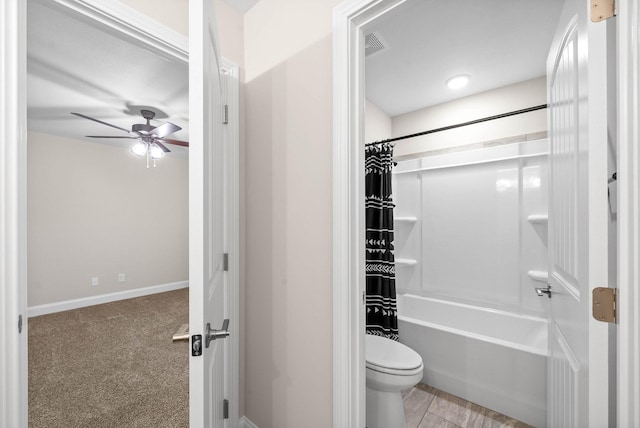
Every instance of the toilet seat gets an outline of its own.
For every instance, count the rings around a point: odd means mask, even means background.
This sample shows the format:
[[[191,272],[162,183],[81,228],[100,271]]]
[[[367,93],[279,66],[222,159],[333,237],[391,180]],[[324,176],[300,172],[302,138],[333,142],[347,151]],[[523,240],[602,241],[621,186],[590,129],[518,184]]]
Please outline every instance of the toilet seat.
[[[410,348],[398,342],[382,337],[367,334],[365,335],[366,355],[366,368],[372,370],[383,373],[402,376],[411,376],[423,370],[423,365],[421,356]]]

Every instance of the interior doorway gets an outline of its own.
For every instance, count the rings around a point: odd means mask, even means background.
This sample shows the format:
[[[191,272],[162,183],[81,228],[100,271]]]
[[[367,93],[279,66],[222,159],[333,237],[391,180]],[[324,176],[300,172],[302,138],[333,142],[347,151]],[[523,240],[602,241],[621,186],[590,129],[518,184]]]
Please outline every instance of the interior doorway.
[[[357,221],[362,221],[363,214],[356,204],[362,200],[363,184],[360,169],[363,161],[359,146],[365,142],[362,124],[364,95],[362,86],[364,37],[371,22],[386,12],[394,13],[396,8],[404,2],[388,2],[374,4],[366,1],[350,1],[336,8],[334,15],[336,25],[334,51],[334,68],[336,77],[334,107],[335,126],[334,151],[336,160],[334,197],[334,299],[345,303],[336,306],[336,315],[334,319],[334,331],[336,347],[334,353],[334,362],[338,368],[335,372],[334,384],[337,389],[335,397],[348,392],[349,401],[342,397],[343,407],[336,399],[334,407],[341,420],[349,420],[351,425],[364,424],[362,419],[363,401],[364,368],[358,362],[363,360],[363,345],[358,336],[363,329],[362,299],[364,288],[363,280],[362,233]],[[347,368],[354,374],[348,381],[338,376],[339,370]],[[353,284],[351,290],[340,289],[343,283]],[[345,326],[350,326],[349,331],[344,332]]]

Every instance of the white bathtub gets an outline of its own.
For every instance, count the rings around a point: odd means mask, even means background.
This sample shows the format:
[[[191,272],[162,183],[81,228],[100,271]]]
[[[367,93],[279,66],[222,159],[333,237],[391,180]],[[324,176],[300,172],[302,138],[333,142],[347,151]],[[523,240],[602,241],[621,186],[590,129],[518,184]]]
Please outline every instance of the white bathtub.
[[[543,318],[516,314],[409,294],[398,294],[398,305],[400,341],[409,346],[422,356],[424,365],[424,383],[512,417],[537,427],[545,427],[546,421],[547,321]]]

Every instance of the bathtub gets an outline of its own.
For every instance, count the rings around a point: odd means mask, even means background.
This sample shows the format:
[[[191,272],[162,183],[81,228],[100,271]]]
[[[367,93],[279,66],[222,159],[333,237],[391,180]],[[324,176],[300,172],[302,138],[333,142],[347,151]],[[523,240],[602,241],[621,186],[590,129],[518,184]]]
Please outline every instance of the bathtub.
[[[537,427],[546,427],[547,319],[479,307],[411,294],[397,294],[400,341],[413,349],[422,356],[424,367],[423,382],[437,388]]]

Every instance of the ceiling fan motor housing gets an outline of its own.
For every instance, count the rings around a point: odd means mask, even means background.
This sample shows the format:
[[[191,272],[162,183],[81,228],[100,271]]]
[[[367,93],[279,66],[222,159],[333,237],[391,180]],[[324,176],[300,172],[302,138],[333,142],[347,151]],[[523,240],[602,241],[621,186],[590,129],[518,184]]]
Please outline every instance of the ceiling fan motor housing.
[[[133,124],[132,127],[132,132],[138,133],[142,133],[142,135],[147,134],[152,130],[156,128],[155,127],[149,124]]]

